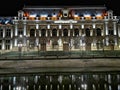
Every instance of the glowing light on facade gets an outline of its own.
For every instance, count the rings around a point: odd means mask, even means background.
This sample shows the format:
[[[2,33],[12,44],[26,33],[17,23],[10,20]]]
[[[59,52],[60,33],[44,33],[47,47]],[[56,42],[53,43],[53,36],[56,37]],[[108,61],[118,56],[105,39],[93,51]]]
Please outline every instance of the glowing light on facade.
[[[57,21],[54,21],[54,23],[77,23],[77,21],[71,20],[61,20]]]
[[[82,23],[81,28],[84,29],[84,25]]]
[[[45,14],[41,15],[41,17],[48,17],[46,16],[48,15]]]
[[[50,29],[50,25],[48,23],[47,28]]]
[[[78,17],[78,15],[74,15],[74,17]]]
[[[39,29],[39,25],[37,23],[36,25],[36,29]]]
[[[57,17],[57,15],[53,15],[53,17]]]
[[[84,14],[84,17],[91,17],[91,15],[89,14]]]
[[[29,15],[29,17],[36,17],[36,14],[32,14],[34,15]]]
[[[102,15],[101,14],[97,14],[96,17],[101,17]]]

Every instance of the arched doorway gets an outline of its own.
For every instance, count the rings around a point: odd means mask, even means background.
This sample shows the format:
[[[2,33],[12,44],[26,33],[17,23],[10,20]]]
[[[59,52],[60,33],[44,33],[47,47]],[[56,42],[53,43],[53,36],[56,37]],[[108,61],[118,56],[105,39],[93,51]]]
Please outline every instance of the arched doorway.
[[[54,50],[58,50],[58,41],[57,40],[53,40],[52,45],[52,49]]]
[[[52,32],[52,36],[55,37],[57,36],[57,29],[53,29]]]
[[[110,39],[109,41],[109,45],[111,50],[114,50],[114,42],[115,44],[114,40]]]
[[[41,37],[45,37],[46,35],[46,29],[41,29]]]
[[[77,28],[75,29],[74,30],[74,36],[79,36],[79,29]]]
[[[103,41],[102,40],[98,40],[96,46],[97,44],[97,50],[99,50],[103,49]]]
[[[35,43],[35,29],[30,29],[30,34],[29,47],[30,49],[34,49]]]
[[[30,37],[35,37],[35,29],[30,29]]]
[[[68,36],[68,29],[64,28],[66,29],[63,29],[63,36]]]
[[[85,29],[86,36],[90,36],[90,29],[88,28]]]

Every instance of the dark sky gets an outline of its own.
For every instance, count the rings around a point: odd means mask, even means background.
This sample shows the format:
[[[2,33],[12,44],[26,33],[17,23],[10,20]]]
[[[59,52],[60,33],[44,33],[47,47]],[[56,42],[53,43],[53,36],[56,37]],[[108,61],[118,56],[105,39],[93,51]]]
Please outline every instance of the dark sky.
[[[116,1],[118,0],[2,0],[2,2],[0,2],[0,16],[15,16],[17,15],[17,11],[22,9],[24,5],[40,5],[44,6],[45,4],[45,6],[50,5],[48,6],[53,5],[57,5],[55,6],[60,5],[78,5],[76,6],[81,5],[103,5],[107,6],[108,9],[112,9],[115,15],[120,16],[120,7],[119,2]]]

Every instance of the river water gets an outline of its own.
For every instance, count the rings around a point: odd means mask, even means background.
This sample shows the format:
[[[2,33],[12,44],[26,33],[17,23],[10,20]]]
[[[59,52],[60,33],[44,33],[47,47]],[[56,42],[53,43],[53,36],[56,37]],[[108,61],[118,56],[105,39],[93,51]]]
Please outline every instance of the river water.
[[[116,71],[110,71],[108,72],[82,72],[76,73],[78,72],[64,73],[38,73],[20,74],[12,74],[0,75],[0,90],[120,90],[120,72]]]

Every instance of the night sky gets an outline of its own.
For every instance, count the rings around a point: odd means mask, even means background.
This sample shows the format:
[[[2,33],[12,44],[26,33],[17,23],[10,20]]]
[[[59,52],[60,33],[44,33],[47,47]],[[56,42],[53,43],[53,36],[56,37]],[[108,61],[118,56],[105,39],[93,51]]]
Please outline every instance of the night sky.
[[[17,15],[17,11],[22,9],[24,5],[38,5],[36,6],[40,5],[45,6],[50,5],[48,6],[53,5],[57,6],[61,5],[65,5],[69,6],[70,5],[75,5],[73,6],[78,5],[76,6],[81,5],[87,5],[85,6],[90,5],[105,5],[108,9],[112,9],[115,15],[120,16],[120,7],[119,3],[115,0],[2,0],[2,2],[0,2],[0,16],[15,16]]]

